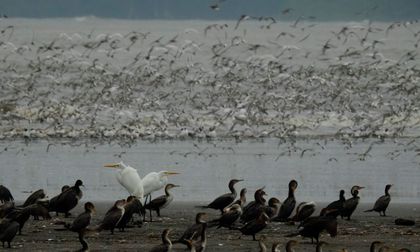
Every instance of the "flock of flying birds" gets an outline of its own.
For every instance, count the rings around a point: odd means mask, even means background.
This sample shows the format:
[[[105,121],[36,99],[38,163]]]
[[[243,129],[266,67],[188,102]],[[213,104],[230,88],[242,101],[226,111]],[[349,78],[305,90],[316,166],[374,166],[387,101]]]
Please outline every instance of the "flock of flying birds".
[[[233,232],[239,231],[242,235],[251,236],[256,241],[256,235],[267,227],[272,222],[299,223],[297,231],[285,236],[290,237],[299,236],[311,238],[312,243],[316,242],[316,252],[322,251],[322,247],[329,244],[320,240],[320,233],[327,232],[332,238],[338,235],[338,215],[349,220],[359,203],[360,198],[357,193],[365,187],[355,185],[351,189],[351,197],[346,199],[344,190],[339,191],[339,199],[329,204],[321,210],[319,216],[313,216],[316,206],[314,202],[302,202],[296,205],[295,191],[298,187],[298,183],[295,179],[290,181],[288,186],[289,190],[288,197],[282,202],[274,197],[270,198],[267,205],[266,194],[263,187],[254,192],[254,201],[247,203],[246,197],[247,189],[242,189],[238,200],[235,185],[244,180],[240,179],[231,179],[228,185],[230,192],[219,196],[207,205],[196,207],[206,209],[214,209],[220,211],[220,216],[212,220],[207,220],[205,211],[197,213],[195,222],[176,240],[171,240],[170,235],[171,229],[165,229],[162,234],[162,244],[154,246],[150,251],[171,251],[175,244],[183,244],[191,251],[205,251],[207,243],[207,233],[210,228],[227,228]],[[55,228],[56,231],[69,231],[76,232],[82,247],[80,251],[86,251],[90,248],[84,236],[90,234],[108,230],[113,234],[115,229],[122,231],[134,221],[133,214],[141,216],[143,222],[146,218],[146,209],[150,210],[150,221],[152,221],[152,209],[160,216],[160,210],[169,206],[173,199],[170,189],[178,186],[168,182],[168,176],[179,173],[169,171],[151,172],[141,179],[136,169],[121,162],[104,165],[107,167],[117,169],[117,180],[127,191],[131,195],[126,199],[122,199],[115,201],[114,205],[106,212],[99,224],[91,225],[92,216],[95,212],[95,207],[93,203],[87,201],[84,206],[84,212],[78,215],[71,223],[63,221],[55,221],[56,226],[61,224],[64,228]],[[11,248],[11,242],[17,233],[21,234],[24,225],[32,215],[38,221],[40,216],[44,219],[52,219],[48,212],[64,213],[65,218],[70,216],[70,211],[76,207],[83,194],[81,189],[83,182],[78,179],[73,186],[64,186],[60,194],[48,200],[43,189],[33,192],[20,207],[15,204],[14,199],[10,191],[0,184],[0,240],[4,247],[6,242]],[[378,198],[373,207],[365,212],[377,211],[381,216],[386,216],[386,211],[391,200],[389,191],[392,185],[385,186],[385,195]],[[382,242],[374,240],[369,251],[398,251],[402,252],[411,250],[405,248],[393,250]],[[268,251],[265,242],[267,236],[262,234],[258,240],[260,251]],[[286,245],[286,251],[290,252],[299,242],[295,240],[289,240]],[[397,219],[395,224],[404,225],[414,225],[414,221],[403,219]],[[151,193],[156,191],[165,188],[165,194],[151,200]],[[271,251],[280,251],[280,243],[274,243]]]
[[[0,21],[0,44],[2,96],[0,102],[1,119],[0,128],[0,139],[66,139],[70,141],[84,139],[129,143],[139,139],[154,141],[160,139],[200,139],[233,138],[239,139],[269,137],[283,140],[315,135],[332,136],[346,141],[350,139],[414,136],[419,122],[419,90],[418,46],[420,39],[418,20],[388,24],[368,22],[339,25],[316,23],[314,17],[300,17],[292,26],[271,17],[254,17],[244,14],[237,22],[213,23],[199,30],[194,27],[175,33],[155,34],[151,31],[132,30],[126,33],[97,33],[94,28],[90,33],[70,33],[60,32],[44,35],[38,30],[22,39],[21,23],[9,18]]]

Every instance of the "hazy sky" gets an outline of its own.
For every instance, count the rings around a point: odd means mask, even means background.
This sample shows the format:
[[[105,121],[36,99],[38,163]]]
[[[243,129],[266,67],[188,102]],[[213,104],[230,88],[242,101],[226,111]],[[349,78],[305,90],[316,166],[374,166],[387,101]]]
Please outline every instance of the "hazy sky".
[[[365,19],[382,20],[411,20],[420,18],[420,0],[291,0],[118,0],[0,0],[0,14],[12,17],[29,17],[34,18],[57,17],[93,16],[109,18],[140,19],[236,19],[243,14],[254,16],[271,16],[282,19],[294,19],[300,16],[313,16],[320,20],[361,20]],[[282,14],[282,10],[293,8],[289,14]],[[216,4],[219,10],[213,10],[210,6]]]

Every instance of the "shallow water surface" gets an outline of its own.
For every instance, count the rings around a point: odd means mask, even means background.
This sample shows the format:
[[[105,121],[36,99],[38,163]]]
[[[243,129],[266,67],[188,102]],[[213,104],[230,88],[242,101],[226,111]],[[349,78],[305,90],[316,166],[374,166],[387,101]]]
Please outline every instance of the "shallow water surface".
[[[339,189],[345,189],[348,198],[351,186],[357,184],[367,187],[361,192],[362,202],[371,202],[383,193],[385,184],[391,183],[395,185],[391,190],[393,202],[406,203],[419,203],[420,190],[418,182],[420,178],[419,158],[415,151],[408,148],[414,142],[408,140],[392,141],[388,140],[380,144],[374,141],[356,142],[350,147],[337,141],[315,140],[299,140],[294,144],[279,144],[279,140],[269,139],[262,141],[250,140],[241,142],[229,141],[183,141],[139,142],[129,147],[110,144],[72,146],[68,144],[52,143],[37,141],[27,143],[7,142],[0,143],[2,165],[0,167],[1,172],[0,183],[10,188],[16,199],[21,200],[25,199],[31,191],[44,188],[50,197],[59,192],[62,185],[71,184],[77,179],[82,179],[85,185],[84,192],[84,200],[110,201],[127,196],[127,192],[116,180],[114,170],[102,168],[104,163],[122,161],[136,168],[142,177],[150,171],[168,170],[182,172],[169,180],[182,186],[173,190],[177,201],[199,201],[206,202],[227,191],[227,184],[230,178],[240,178],[245,180],[236,186],[238,191],[243,187],[248,188],[248,200],[252,199],[254,190],[264,185],[269,197],[273,196],[283,199],[287,196],[287,185],[290,179],[295,179],[300,183],[296,195],[298,201],[309,201],[324,202],[337,199]]]

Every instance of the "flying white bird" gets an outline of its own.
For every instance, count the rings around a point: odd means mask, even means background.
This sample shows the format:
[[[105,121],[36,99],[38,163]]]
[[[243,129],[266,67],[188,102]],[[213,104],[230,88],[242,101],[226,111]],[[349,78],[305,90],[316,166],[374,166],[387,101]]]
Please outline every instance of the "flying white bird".
[[[129,193],[131,195],[137,197],[143,204],[144,195],[145,195],[144,191],[143,182],[139,175],[137,170],[130,166],[126,165],[122,162],[118,162],[120,163],[115,163],[105,164],[104,167],[119,169],[120,169],[116,175],[116,177],[118,181]]]

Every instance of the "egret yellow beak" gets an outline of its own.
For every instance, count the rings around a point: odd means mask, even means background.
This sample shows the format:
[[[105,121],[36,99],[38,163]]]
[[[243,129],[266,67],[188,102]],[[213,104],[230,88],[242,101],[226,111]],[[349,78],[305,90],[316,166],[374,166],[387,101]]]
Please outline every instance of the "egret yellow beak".
[[[169,171],[165,171],[164,174],[168,176],[171,175],[176,175],[181,173]]]
[[[109,168],[118,168],[121,166],[117,163],[107,163],[109,164],[105,164],[104,167]]]

